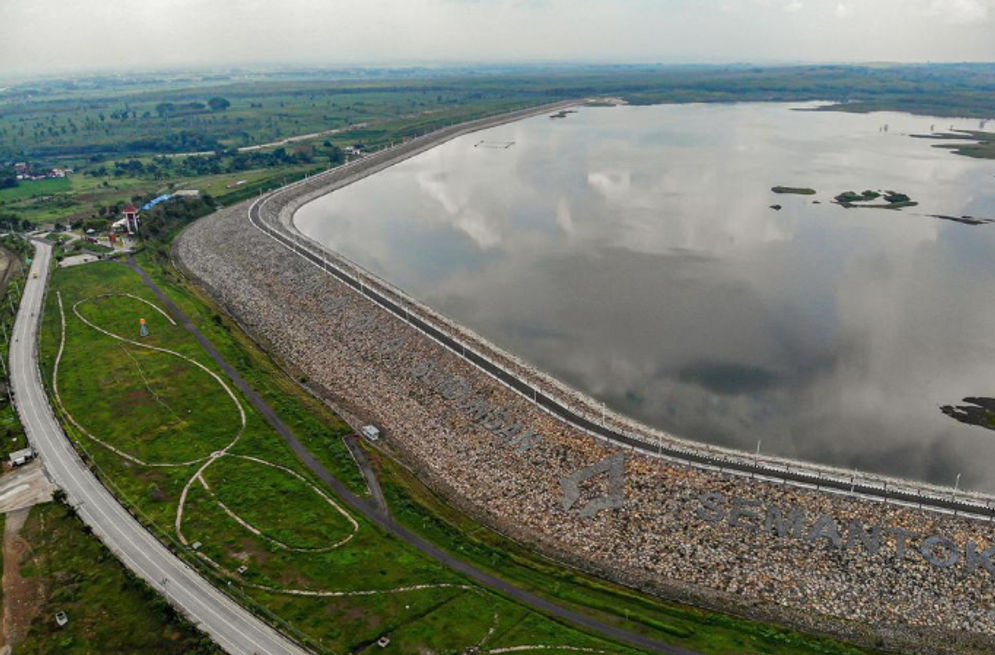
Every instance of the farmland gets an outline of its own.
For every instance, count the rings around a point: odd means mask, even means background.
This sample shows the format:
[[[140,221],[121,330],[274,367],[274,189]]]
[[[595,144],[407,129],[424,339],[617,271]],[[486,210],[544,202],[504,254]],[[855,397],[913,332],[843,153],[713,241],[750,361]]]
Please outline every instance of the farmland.
[[[38,223],[60,221],[103,225],[126,202],[147,199],[175,189],[197,189],[225,205],[343,161],[352,147],[364,153],[454,123],[542,103],[609,95],[635,104],[758,101],[828,101],[827,109],[847,111],[895,110],[946,116],[995,117],[990,65],[915,66],[685,67],[650,66],[465,69],[390,71],[294,71],[278,74],[236,74],[204,77],[147,75],[125,80],[100,78],[14,84],[0,93],[0,163],[25,162],[39,171],[56,166],[73,169],[71,178],[21,182],[16,188],[0,189],[0,216]],[[985,147],[966,146],[957,152],[988,157]]]

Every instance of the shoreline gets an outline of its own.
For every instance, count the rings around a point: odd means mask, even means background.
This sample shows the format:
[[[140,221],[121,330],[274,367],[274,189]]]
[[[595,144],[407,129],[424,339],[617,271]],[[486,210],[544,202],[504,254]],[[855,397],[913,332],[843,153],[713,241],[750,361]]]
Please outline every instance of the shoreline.
[[[560,408],[538,405],[543,410],[569,422],[593,436],[640,451],[716,471],[783,482],[803,487],[918,507],[956,515],[969,515],[984,519],[995,519],[995,494],[963,490],[895,476],[850,470],[810,461],[748,452],[732,448],[715,446],[660,430],[603,407],[599,401],[551,376],[408,295],[403,290],[305,235],[294,224],[294,215],[301,206],[461,136],[527,118],[582,104],[585,100],[567,101],[485,118],[439,130],[273,191],[264,201],[291,192],[277,212],[278,222],[302,257],[306,251],[323,254],[323,262],[335,266],[361,284],[427,321],[428,327],[439,329],[458,344],[460,357],[467,349],[480,358],[470,362],[476,365],[491,363],[504,371],[488,370],[483,371],[527,398],[534,391],[533,400],[544,394]],[[522,378],[523,385],[512,384],[511,377]],[[319,181],[331,178],[326,185]]]

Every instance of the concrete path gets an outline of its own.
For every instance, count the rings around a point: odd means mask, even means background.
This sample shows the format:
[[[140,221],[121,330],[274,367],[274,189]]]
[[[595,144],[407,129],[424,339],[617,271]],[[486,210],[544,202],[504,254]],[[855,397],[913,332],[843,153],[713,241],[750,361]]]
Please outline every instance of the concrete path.
[[[86,264],[94,261],[98,261],[99,257],[89,254],[80,254],[66,257],[58,263],[60,267],[65,268]]]
[[[365,480],[373,501],[382,514],[389,517],[389,507],[384,496],[380,483],[360,443],[360,437],[354,434],[343,436],[343,441],[355,461]]]
[[[55,487],[45,474],[41,463],[37,460],[26,465],[11,471],[0,477],[0,514],[29,508],[37,504],[51,501]]]

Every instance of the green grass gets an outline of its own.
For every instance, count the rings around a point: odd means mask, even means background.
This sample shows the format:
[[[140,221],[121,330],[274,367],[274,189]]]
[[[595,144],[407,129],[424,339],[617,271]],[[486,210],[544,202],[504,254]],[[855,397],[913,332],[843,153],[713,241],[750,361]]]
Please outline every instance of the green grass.
[[[83,525],[67,506],[58,502],[33,507],[20,535],[31,545],[29,560],[22,563],[22,575],[39,579],[44,589],[39,613],[32,623],[24,641],[15,648],[15,653],[29,655],[88,655],[94,653],[180,655],[213,655],[222,652],[209,639],[176,613],[158,594],[124,568],[113,556]],[[70,622],[60,629],[56,624],[53,615],[59,611],[66,612]]]
[[[95,253],[100,254],[106,254],[111,253],[115,251],[115,249],[101,244],[87,243],[83,247],[84,250]]]
[[[265,400],[316,458],[353,492],[362,495],[366,493],[366,485],[341,437],[351,432],[351,428],[324,404],[301,389],[297,382],[306,381],[297,371],[283,368],[229,319],[223,313],[211,300],[187,284],[168,263],[146,251],[137,255],[136,259],[163,290],[186,314],[222,355]]]
[[[251,460],[226,457],[206,471],[205,478],[215,494],[229,509],[257,528],[264,534],[294,548],[319,549],[344,539],[352,533],[352,527],[348,520],[315,491],[309,484],[280,469],[270,467]],[[284,510],[287,506],[294,508],[293,514]]]
[[[69,191],[71,186],[69,178],[49,178],[42,180],[38,180],[20,181],[17,186],[10,188],[0,189],[0,200],[4,201],[17,200],[45,195],[50,195]]]
[[[78,311],[97,326],[123,337],[165,349],[180,345],[188,336],[182,327],[172,325],[158,312],[130,297],[116,296],[97,298],[81,297],[87,291],[70,284],[66,286],[64,308],[68,325],[66,346],[59,376],[59,388],[64,407],[88,432],[143,461],[163,463],[182,462],[204,457],[235,439],[241,428],[237,407],[218,382],[201,369],[175,356],[122,343],[87,326],[72,312],[76,302]],[[118,279],[135,275],[122,266],[98,264],[107,270],[107,279]],[[139,336],[139,318],[145,318],[151,335],[144,339]]]
[[[192,188],[216,197],[220,197],[239,191],[243,188],[296,175],[312,168],[312,165],[299,165],[273,168],[266,168],[188,178],[182,178],[182,182],[177,182],[184,188]],[[247,184],[236,186],[229,186],[244,179]]]
[[[40,223],[97,217],[101,207],[129,201],[134,195],[151,195],[164,187],[164,183],[152,180],[142,180],[124,177],[120,178],[108,177],[97,178],[76,174],[68,178],[39,181],[30,184],[60,183],[59,187],[43,194],[3,196],[4,192],[19,191],[23,185],[0,192],[0,213],[11,213],[35,223]]]
[[[542,634],[558,635],[555,643],[633,653],[556,623],[486,591],[444,587],[372,595],[313,598],[286,595],[251,586],[348,592],[388,590],[413,585],[465,585],[459,576],[356,516],[360,528],[348,543],[330,550],[295,553],[249,531],[230,517],[198,483],[191,487],[182,529],[189,542],[201,541],[201,552],[229,571],[247,565],[245,576],[232,576],[205,566],[192,551],[179,545],[171,530],[181,490],[197,467],[149,468],[129,463],[71,429],[67,430],[107,485],[137,512],[142,521],[184,557],[236,594],[251,608],[319,652],[346,652],[378,638],[386,630],[397,637],[389,652],[457,652],[487,634],[496,611],[504,627],[530,616]],[[214,491],[231,510],[269,536],[295,547],[324,547],[349,535],[352,526],[305,483],[279,469],[229,457],[218,460],[203,473]],[[233,365],[259,388],[312,451],[352,485],[363,484],[342,442],[343,423],[288,379],[226,320],[151,265],[170,295],[200,325]],[[149,389],[135,386],[132,358],[71,315],[67,319],[66,376],[76,376],[76,388],[82,399],[72,407],[83,425],[98,425],[114,438],[131,438],[130,447],[163,450],[145,427]],[[55,291],[62,292],[66,306],[99,293],[127,292],[157,302],[135,273],[119,264],[97,263],[54,272],[43,323],[41,360],[48,378],[59,334]],[[136,312],[143,312],[150,324],[149,342],[187,354],[214,370],[215,366],[187,332],[172,328],[130,298],[112,297],[82,304],[81,311],[96,324],[122,334],[137,333]],[[205,375],[186,377],[179,367],[155,362],[156,354],[141,362],[152,387],[172,404],[187,406],[195,417],[208,416],[215,405],[230,411],[211,391],[218,385]],[[331,492],[312,476],[258,414],[239,396],[247,413],[247,426],[233,453],[256,457],[290,468],[331,496]],[[186,449],[201,451],[210,447],[204,426],[188,431]],[[109,370],[119,371],[121,381],[97,387]],[[107,407],[115,407],[119,433],[106,419]],[[182,381],[183,390],[171,388]]]

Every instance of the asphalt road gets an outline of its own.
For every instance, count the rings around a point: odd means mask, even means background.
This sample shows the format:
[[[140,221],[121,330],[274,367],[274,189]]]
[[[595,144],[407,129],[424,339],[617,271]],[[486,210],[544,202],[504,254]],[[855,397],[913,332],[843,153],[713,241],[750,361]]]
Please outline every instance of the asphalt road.
[[[303,655],[308,652],[287,639],[226,596],[167,549],[127,512],[81,461],[52,412],[40,375],[37,359],[39,325],[52,250],[49,244],[36,243],[36,252],[15,324],[10,351],[10,369],[16,404],[30,444],[36,449],[51,477],[63,489],[83,520],[127,567],[161,593],[227,652],[236,655]]]

